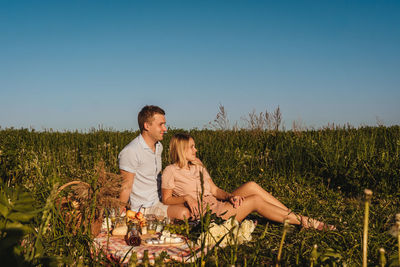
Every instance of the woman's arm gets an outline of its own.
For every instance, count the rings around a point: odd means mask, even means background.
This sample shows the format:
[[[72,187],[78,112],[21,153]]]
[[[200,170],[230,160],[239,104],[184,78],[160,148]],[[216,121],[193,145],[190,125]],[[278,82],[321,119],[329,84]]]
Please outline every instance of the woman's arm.
[[[211,189],[211,193],[218,199],[221,200],[225,200],[231,202],[234,207],[235,208],[239,207],[242,203],[244,199],[244,198],[240,196],[236,196],[232,194],[228,193],[216,186],[213,182],[211,178],[210,177],[209,181]]]
[[[182,196],[176,197],[172,195],[172,189],[166,189],[162,188],[162,200],[163,204],[168,205],[180,204],[187,203],[188,206],[190,210],[193,214],[197,214],[198,212],[198,204],[196,200],[192,197],[189,195]]]
[[[211,178],[210,177],[209,182],[212,195],[216,197],[219,200],[229,200],[229,198],[233,195],[231,194],[226,192],[215,185]]]
[[[162,188],[162,200],[163,204],[168,205],[181,204],[185,203],[184,197],[178,197],[172,196],[172,189],[166,189]]]
[[[216,187],[215,191],[215,195],[213,192],[213,195],[219,200],[229,200],[229,198],[233,196],[233,195],[217,187]]]

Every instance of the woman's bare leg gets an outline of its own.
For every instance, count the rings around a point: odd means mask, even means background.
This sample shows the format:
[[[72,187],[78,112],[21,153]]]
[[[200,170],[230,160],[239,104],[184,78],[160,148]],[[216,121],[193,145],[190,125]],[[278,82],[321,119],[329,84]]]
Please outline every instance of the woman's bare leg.
[[[252,212],[257,212],[262,216],[270,220],[282,223],[288,217],[290,224],[300,224],[300,220],[296,216],[295,214],[291,213],[286,209],[282,208],[264,200],[261,196],[257,195],[246,196],[243,202],[238,208],[234,208],[230,203],[225,203],[225,207],[228,212],[221,218],[227,219],[235,214],[238,221],[242,221],[246,216]]]
[[[290,212],[286,209],[282,208],[264,200],[260,196],[256,195],[252,195],[245,198],[241,206],[237,208],[233,208],[233,207],[230,203],[226,203],[225,206],[227,213],[222,216],[223,219],[227,219],[232,216],[236,214],[236,220],[241,221],[249,214],[254,211],[258,213],[262,216],[270,220],[277,222],[283,223],[285,219],[288,219],[290,224],[300,225],[301,224],[306,228],[317,228],[320,226],[321,222],[317,220],[309,218],[305,216],[300,216]]]
[[[174,205],[169,205],[167,210],[167,214],[169,218],[174,219],[184,220],[185,218],[189,219],[191,215],[189,209],[183,204],[178,204]]]
[[[288,211],[290,210],[286,207],[286,206],[273,196],[256,183],[252,181],[251,182],[247,182],[235,190],[232,194],[237,195],[244,197],[247,197],[252,195],[256,195],[260,196],[263,200]]]

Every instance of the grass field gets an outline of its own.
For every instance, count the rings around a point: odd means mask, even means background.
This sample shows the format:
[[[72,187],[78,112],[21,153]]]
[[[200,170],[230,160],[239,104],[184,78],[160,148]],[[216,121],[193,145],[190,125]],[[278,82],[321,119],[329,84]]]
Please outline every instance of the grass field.
[[[384,248],[388,266],[395,266],[398,261],[398,238],[389,232],[395,226],[395,215],[400,212],[400,126],[387,127],[364,127],[360,128],[342,127],[331,129],[300,131],[251,131],[247,130],[229,131],[193,130],[189,132],[195,137],[199,157],[208,169],[216,184],[227,191],[231,191],[247,181],[255,181],[297,213],[313,217],[337,226],[337,231],[321,232],[293,227],[286,234],[280,264],[284,266],[317,266],[321,265],[336,266],[361,266],[364,211],[364,189],[370,188],[373,192],[369,213],[368,265],[377,266],[381,263],[379,249]],[[54,203],[56,188],[69,181],[79,179],[93,185],[97,181],[95,168],[100,161],[104,161],[106,168],[113,173],[119,173],[117,157],[120,150],[136,136],[139,132],[94,130],[88,133],[72,132],[37,132],[25,129],[1,129],[0,134],[0,174],[2,178],[0,212],[1,258],[6,257],[10,262],[25,265],[32,264],[103,265],[108,262],[104,255],[92,255],[91,250],[91,237],[83,228],[74,233],[69,230],[58,208]],[[205,258],[206,264],[213,265],[218,262],[221,267],[229,264],[244,265],[275,265],[284,225],[261,219],[253,235],[253,241],[238,247],[229,247],[219,250]],[[168,144],[171,136],[180,130],[171,129],[164,139],[163,167],[168,164]],[[317,253],[313,252],[314,245],[318,245]]]

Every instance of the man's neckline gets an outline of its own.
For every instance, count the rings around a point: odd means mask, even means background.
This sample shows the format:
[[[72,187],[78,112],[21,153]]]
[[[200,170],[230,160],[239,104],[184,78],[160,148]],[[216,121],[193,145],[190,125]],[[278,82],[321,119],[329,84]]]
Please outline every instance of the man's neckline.
[[[149,146],[142,134],[141,133],[139,137],[141,142],[145,149],[147,149],[153,152],[154,154],[157,150],[158,143],[159,145],[160,143],[158,140],[154,145],[154,150]]]

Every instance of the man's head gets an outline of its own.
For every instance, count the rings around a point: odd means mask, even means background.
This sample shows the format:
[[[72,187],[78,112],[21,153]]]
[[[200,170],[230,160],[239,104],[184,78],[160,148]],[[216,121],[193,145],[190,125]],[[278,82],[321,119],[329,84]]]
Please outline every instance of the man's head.
[[[146,105],[148,106],[143,107],[141,111],[139,112],[138,117],[138,122],[140,130],[143,135],[146,131],[147,136],[148,135],[156,141],[159,141],[163,139],[163,134],[167,131],[165,124],[166,123],[165,118],[165,111],[159,107],[151,105]]]

